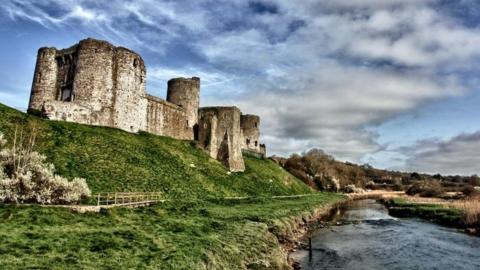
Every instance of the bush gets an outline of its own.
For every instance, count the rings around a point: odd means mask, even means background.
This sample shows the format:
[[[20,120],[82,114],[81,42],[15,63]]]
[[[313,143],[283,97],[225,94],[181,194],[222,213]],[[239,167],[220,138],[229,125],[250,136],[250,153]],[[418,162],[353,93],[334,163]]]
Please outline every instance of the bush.
[[[394,191],[402,191],[404,190],[404,186],[402,184],[398,183],[397,183],[393,185],[392,188]]]
[[[476,188],[470,185],[466,185],[462,190],[463,195],[467,196],[465,197],[476,198],[480,198],[480,190],[474,189]]]
[[[332,176],[318,176],[314,178],[314,181],[316,185],[319,189],[323,191],[338,192],[340,189],[340,184],[338,179]]]
[[[423,181],[414,184],[407,189],[406,194],[411,196],[419,194],[422,197],[437,197],[443,194],[444,190],[441,184],[437,181]]]
[[[33,134],[29,139],[27,145],[17,145],[16,137],[13,148],[5,148],[6,141],[0,132],[0,202],[19,203],[61,204],[65,204],[76,203],[90,196],[91,192],[86,183],[85,179],[77,178],[70,181],[58,175],[54,174],[54,166],[45,162],[46,157],[32,150],[34,142]]]

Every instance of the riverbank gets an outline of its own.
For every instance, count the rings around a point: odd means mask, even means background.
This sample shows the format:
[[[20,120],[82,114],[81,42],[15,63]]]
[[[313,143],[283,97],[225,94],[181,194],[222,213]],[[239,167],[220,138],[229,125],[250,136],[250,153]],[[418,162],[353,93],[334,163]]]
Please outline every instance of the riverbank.
[[[293,198],[198,201],[185,202],[171,201],[145,208],[129,209],[119,208],[97,213],[77,214],[67,209],[32,206],[14,206],[0,205],[0,264],[6,269],[63,269],[67,268],[98,269],[290,269],[286,250],[282,244],[292,241],[294,235],[302,233],[305,222],[312,220],[336,203],[346,200],[345,195],[328,193],[319,193],[315,195]]]
[[[390,199],[383,199],[382,201],[389,210],[389,212],[392,216],[401,217],[414,217],[421,218],[440,225],[461,229],[470,234],[479,235],[480,237],[480,212],[478,209],[480,202],[472,200],[470,201],[464,201],[454,200],[450,201],[432,198],[423,198],[406,196]]]

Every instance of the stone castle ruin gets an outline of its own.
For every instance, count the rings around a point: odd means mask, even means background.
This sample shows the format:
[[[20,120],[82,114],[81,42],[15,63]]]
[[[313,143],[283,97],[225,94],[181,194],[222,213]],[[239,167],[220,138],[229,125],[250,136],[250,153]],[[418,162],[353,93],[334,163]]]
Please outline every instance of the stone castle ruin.
[[[130,132],[142,131],[183,140],[193,140],[212,157],[220,161],[232,171],[244,171],[245,167],[242,153],[246,152],[258,156],[265,156],[265,146],[259,143],[259,133],[260,117],[253,115],[243,115],[237,107],[199,107],[200,91],[200,79],[196,77],[190,78],[175,78],[168,81],[167,100],[146,94],[146,67],[140,55],[126,48],[114,46],[108,42],[88,38],[69,48],[60,50],[45,47],[39,48],[28,109],[30,113],[39,113],[50,120],[60,120],[92,125],[114,127]]]

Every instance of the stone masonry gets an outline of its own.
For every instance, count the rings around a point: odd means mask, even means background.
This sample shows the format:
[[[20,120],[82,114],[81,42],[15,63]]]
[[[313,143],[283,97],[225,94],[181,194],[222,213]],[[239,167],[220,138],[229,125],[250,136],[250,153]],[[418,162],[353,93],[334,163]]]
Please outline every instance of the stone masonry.
[[[146,94],[146,67],[140,55],[126,48],[113,46],[109,42],[88,38],[69,48],[60,50],[44,47],[39,49],[29,104],[29,112],[40,114],[49,119],[74,122],[85,124],[114,127],[130,132],[144,131],[159,135],[185,140],[198,140],[200,146],[212,157],[220,161],[232,171],[243,171],[245,167],[241,150],[265,155],[265,146],[259,143],[259,131],[260,117],[253,115],[242,115],[237,107],[217,107],[199,108],[200,78],[175,78],[168,81],[167,100]]]
[[[211,157],[221,161],[225,166],[229,167],[231,171],[245,171],[245,166],[242,154],[242,140],[240,123],[241,113],[237,107],[208,107],[199,109],[199,125],[200,129],[199,136],[199,145],[208,152]]]

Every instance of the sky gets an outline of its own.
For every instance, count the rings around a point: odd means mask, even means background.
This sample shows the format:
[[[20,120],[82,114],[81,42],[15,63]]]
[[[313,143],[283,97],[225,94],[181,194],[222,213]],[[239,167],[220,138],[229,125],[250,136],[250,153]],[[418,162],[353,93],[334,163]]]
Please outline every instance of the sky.
[[[201,106],[236,105],[244,112],[261,116],[262,139],[269,154],[286,156],[313,148],[320,148],[338,159],[387,169],[433,173],[469,175],[480,174],[480,93],[479,89],[480,37],[480,1],[472,0],[220,0],[173,1],[159,0],[119,1],[67,0],[3,0],[0,9],[0,102],[22,110],[27,107],[37,51],[42,46],[66,48],[87,37],[107,40],[116,45],[130,48],[142,55],[147,67],[147,92],[165,98],[167,80],[172,77],[201,77]]]

